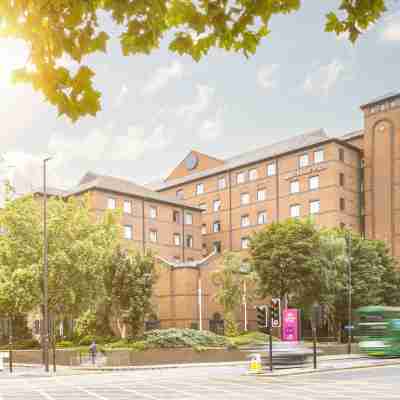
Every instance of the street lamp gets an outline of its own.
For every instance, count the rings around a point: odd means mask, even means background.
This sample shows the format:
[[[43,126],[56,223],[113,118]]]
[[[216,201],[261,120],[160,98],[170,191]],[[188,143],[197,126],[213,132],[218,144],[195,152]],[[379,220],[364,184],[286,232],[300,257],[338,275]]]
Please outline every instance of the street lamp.
[[[43,326],[43,337],[43,345],[44,357],[45,371],[49,373],[49,326],[48,303],[48,246],[47,223],[47,181],[46,170],[47,162],[51,160],[51,156],[43,160]]]
[[[347,262],[348,284],[348,347],[348,354],[351,354],[352,328],[352,276],[351,253],[351,244],[352,240],[351,236],[351,232],[349,231],[347,235]]]

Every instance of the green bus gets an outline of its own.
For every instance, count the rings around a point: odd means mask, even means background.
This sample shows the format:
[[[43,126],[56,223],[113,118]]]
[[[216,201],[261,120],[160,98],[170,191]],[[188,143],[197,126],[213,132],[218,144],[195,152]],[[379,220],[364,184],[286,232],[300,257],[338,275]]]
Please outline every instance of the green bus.
[[[368,306],[357,309],[355,313],[356,319],[354,336],[358,339],[360,351],[371,356],[382,356],[391,357],[400,356],[400,307],[374,306]]]

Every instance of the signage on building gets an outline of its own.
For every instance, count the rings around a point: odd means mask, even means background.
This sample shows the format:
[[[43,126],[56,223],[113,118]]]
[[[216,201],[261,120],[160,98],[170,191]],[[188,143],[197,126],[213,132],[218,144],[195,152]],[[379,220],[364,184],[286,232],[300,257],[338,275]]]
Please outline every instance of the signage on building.
[[[299,168],[295,171],[288,174],[286,178],[288,180],[304,175],[312,174],[317,173],[328,168],[327,167],[326,165],[311,165],[313,166],[302,167],[304,168]]]
[[[299,309],[284,309],[283,312],[283,328],[282,337],[283,341],[294,342],[299,340]]]

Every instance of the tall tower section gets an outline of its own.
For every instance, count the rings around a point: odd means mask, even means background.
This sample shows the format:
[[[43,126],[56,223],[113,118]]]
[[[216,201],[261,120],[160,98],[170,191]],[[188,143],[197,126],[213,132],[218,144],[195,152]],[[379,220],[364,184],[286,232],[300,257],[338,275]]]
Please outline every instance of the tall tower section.
[[[365,184],[364,188],[365,202],[365,221],[366,237],[383,240],[390,246],[393,255],[400,258],[400,92],[395,92],[379,98],[361,106],[364,116],[364,174]]]

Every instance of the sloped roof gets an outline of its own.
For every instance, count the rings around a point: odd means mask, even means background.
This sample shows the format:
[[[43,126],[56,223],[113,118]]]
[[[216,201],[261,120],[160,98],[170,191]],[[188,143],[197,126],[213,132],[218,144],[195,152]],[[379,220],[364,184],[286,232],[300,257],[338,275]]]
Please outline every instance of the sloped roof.
[[[396,91],[392,91],[382,96],[377,97],[366,103],[360,106],[361,110],[362,109],[366,107],[369,106],[385,101],[399,97],[400,97],[400,91],[398,90]]]
[[[196,173],[190,175],[185,177],[166,181],[151,183],[145,186],[154,190],[161,190],[182,184],[192,180],[204,178],[204,177],[224,172],[234,168],[258,162],[266,159],[275,157],[282,154],[293,151],[330,140],[332,140],[323,129],[319,129],[299,135],[298,135],[282,141],[253,150],[225,160],[224,164],[220,166]]]
[[[173,205],[197,210],[201,210],[200,208],[190,205],[183,201],[153,191],[145,187],[136,184],[130,181],[123,179],[109,176],[90,174],[93,179],[85,180],[87,179],[82,179],[80,184],[76,187],[68,191],[64,192],[64,196],[67,197],[95,189],[119,193],[126,194]],[[87,173],[84,178],[88,176]]]
[[[364,131],[362,130],[358,130],[356,131],[350,132],[345,134],[345,135],[339,137],[339,139],[344,140],[349,140],[354,138],[357,137],[364,135]]]

